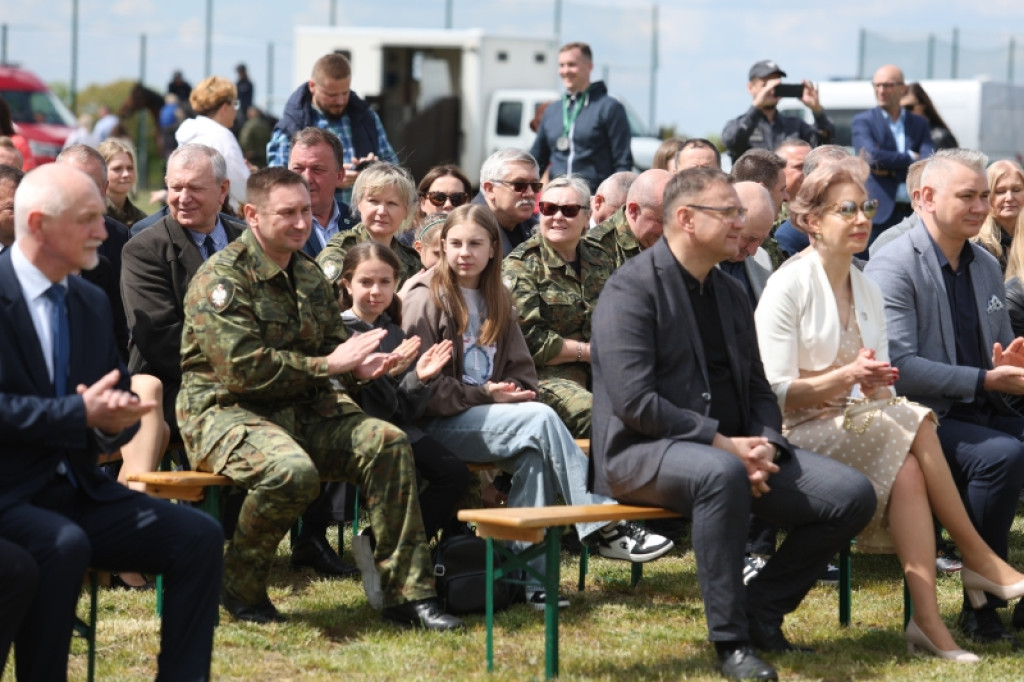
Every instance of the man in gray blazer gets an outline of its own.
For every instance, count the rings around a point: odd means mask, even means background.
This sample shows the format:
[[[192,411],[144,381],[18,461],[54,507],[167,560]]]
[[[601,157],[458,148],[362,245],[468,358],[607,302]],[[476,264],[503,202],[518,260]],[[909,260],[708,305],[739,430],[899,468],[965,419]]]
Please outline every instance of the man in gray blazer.
[[[989,210],[985,155],[975,151],[956,149],[940,151],[928,161],[921,178],[920,223],[871,258],[865,273],[876,282],[884,293],[891,363],[900,370],[896,392],[932,408],[940,418],[938,436],[955,479],[965,492],[964,506],[983,539],[1005,560],[1007,553],[1008,535],[1024,480],[1024,420],[1007,402],[1024,393],[1024,339],[1014,339],[1004,299],[1004,285],[998,263],[985,249],[967,240],[977,234]],[[986,607],[974,610],[965,599],[960,618],[960,627],[969,638],[982,643],[1003,640],[1018,643],[1004,628],[994,608],[1006,604],[990,595]],[[1021,623],[1024,611],[1019,604],[1014,614],[1014,624]]]
[[[751,647],[773,652],[798,650],[781,633],[782,618],[797,607],[826,564],[868,521],[877,505],[873,489],[865,476],[839,463],[792,446],[780,434],[781,412],[761,366],[752,313],[746,294],[735,280],[713,266],[736,255],[743,221],[742,206],[729,177],[716,169],[692,168],[672,178],[664,195],[664,236],[655,245],[628,261],[607,281],[593,317],[594,418],[592,435],[591,482],[594,491],[627,503],[652,504],[672,509],[693,520],[693,544],[711,641],[716,645],[722,674],[731,679],[777,680],[775,670],[754,653]],[[743,592],[742,569],[749,513],[753,512],[791,529],[776,554]]]

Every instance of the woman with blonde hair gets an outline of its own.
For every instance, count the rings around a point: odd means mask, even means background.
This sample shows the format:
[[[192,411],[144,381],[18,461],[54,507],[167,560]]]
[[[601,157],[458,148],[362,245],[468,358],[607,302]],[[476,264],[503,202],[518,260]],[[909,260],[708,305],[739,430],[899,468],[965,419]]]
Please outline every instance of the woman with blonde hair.
[[[229,184],[229,196],[235,210],[246,202],[246,185],[251,170],[231,129],[234,122],[239,104],[235,85],[227,79],[219,76],[210,76],[196,85],[189,97],[189,103],[197,114],[196,118],[183,121],[177,129],[175,136],[179,146],[189,143],[200,143],[216,149],[225,159]]]
[[[999,160],[990,165],[986,172],[988,180],[990,211],[979,233],[974,240],[983,246],[999,260],[1001,267],[1008,278],[1020,275],[1019,269],[1013,274],[1007,272],[1009,251],[1021,219],[1021,212],[1024,205],[1024,171],[1017,162],[1010,160]]]
[[[136,156],[134,146],[124,138],[110,137],[96,148],[106,161],[108,184],[106,196],[106,214],[130,228],[148,215],[138,208],[130,201],[129,194],[135,192],[137,179],[136,170]]]
[[[968,516],[937,437],[935,415],[927,407],[896,397],[891,388],[899,374],[889,363],[884,304],[880,289],[853,264],[853,256],[867,247],[877,203],[863,188],[868,169],[862,160],[852,158],[820,166],[805,179],[789,210],[793,224],[810,236],[812,248],[770,278],[754,313],[765,373],[782,407],[784,434],[794,444],[832,458],[864,473],[872,481],[878,502],[877,513],[858,537],[858,550],[870,552],[897,552],[915,608],[905,633],[909,651],[921,650],[959,663],[976,663],[979,657],[959,649],[942,620],[936,598],[935,546],[933,512],[960,548],[963,556],[962,583],[975,609],[986,603],[985,591],[1005,599],[1024,594],[1024,576],[1013,569],[983,541]]]
[[[396,237],[409,225],[417,208],[418,194],[411,175],[403,167],[383,162],[376,162],[360,172],[352,190],[352,213],[360,218],[360,222],[351,229],[333,235],[317,257],[317,261],[329,281],[337,283],[341,276],[346,253],[353,246],[359,243],[374,241],[392,249],[402,263],[398,288],[409,278],[421,270],[420,256],[415,250],[399,241]]]

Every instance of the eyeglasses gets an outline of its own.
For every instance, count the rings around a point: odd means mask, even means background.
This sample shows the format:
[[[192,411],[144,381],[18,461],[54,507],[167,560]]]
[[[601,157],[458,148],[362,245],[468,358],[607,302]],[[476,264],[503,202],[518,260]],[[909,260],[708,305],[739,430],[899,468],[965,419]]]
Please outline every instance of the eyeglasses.
[[[850,221],[855,218],[859,210],[866,218],[871,219],[876,215],[878,208],[878,201],[874,199],[870,199],[863,202],[859,207],[854,201],[848,200],[840,202],[826,207],[826,209],[835,208],[837,213],[845,220]]]
[[[686,207],[700,210],[704,210],[716,212],[726,220],[734,220],[744,224],[748,211],[745,207],[729,206],[720,207],[701,205],[687,204]]]
[[[240,99],[234,99],[232,100],[226,100],[221,103],[218,107],[222,107],[226,104],[231,106],[236,109],[240,107]]]
[[[554,216],[560,211],[565,218],[571,219],[576,217],[581,211],[588,211],[589,208],[578,205],[560,205],[549,202],[539,202],[539,210],[542,215],[548,217]]]
[[[464,192],[458,192],[446,193],[437,191],[426,192],[422,195],[435,207],[443,207],[446,201],[450,201],[453,207],[457,207],[466,203],[470,196]]]
[[[872,84],[875,89],[890,89],[902,86],[905,83],[901,82],[883,82],[879,83],[874,83]]]
[[[509,186],[515,193],[524,193],[528,187],[535,193],[539,193],[543,188],[543,183],[539,181],[513,181],[495,180],[494,183]]]

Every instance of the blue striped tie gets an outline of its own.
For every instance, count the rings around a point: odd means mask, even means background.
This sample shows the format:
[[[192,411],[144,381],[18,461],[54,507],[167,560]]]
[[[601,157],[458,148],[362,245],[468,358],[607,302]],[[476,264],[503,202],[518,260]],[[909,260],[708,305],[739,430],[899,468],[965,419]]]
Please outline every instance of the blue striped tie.
[[[66,305],[66,291],[64,286],[57,284],[50,287],[45,293],[51,304],[51,326],[53,345],[53,383],[56,397],[62,397],[67,395],[67,389],[70,359],[70,340],[69,323]],[[65,475],[71,484],[78,487],[66,456],[58,463],[57,473]]]

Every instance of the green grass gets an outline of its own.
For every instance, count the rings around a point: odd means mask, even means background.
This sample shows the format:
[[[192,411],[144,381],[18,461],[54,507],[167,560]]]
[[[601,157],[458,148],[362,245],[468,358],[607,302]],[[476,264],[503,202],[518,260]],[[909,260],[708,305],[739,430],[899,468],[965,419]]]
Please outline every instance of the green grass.
[[[222,611],[215,637],[213,676],[219,680],[492,680],[496,682],[542,679],[544,667],[544,614],[520,605],[496,616],[494,674],[485,673],[485,629],[483,616],[468,616],[468,632],[437,634],[386,626],[367,604],[359,581],[320,580],[311,572],[292,572],[287,565],[287,545],[283,542],[271,579],[271,598],[290,621],[284,625],[262,626],[234,622]],[[560,671],[564,680],[718,680],[712,648],[708,643],[692,552],[677,551],[645,567],[645,578],[636,589],[628,587],[628,564],[593,558],[585,592],[575,592],[577,558],[563,552],[562,589],[572,602],[560,615]],[[984,658],[975,666],[941,662],[931,657],[907,655],[902,636],[902,584],[895,556],[854,556],[853,626],[838,627],[836,588],[816,586],[798,610],[788,617],[785,629],[791,641],[816,647],[817,653],[767,656],[786,680],[1018,680],[1024,677],[1022,659],[1005,645],[967,646]],[[159,639],[154,595],[103,589],[100,594],[97,680],[153,679]],[[952,623],[960,607],[960,579],[954,576],[939,578],[940,604],[947,623]],[[68,679],[84,680],[86,667],[85,642],[74,638]],[[1013,563],[1022,565],[1022,521],[1018,519],[1011,537]],[[83,614],[88,602],[84,596],[78,607]],[[3,680],[13,680],[12,664]],[[960,645],[968,644],[954,631]]]

